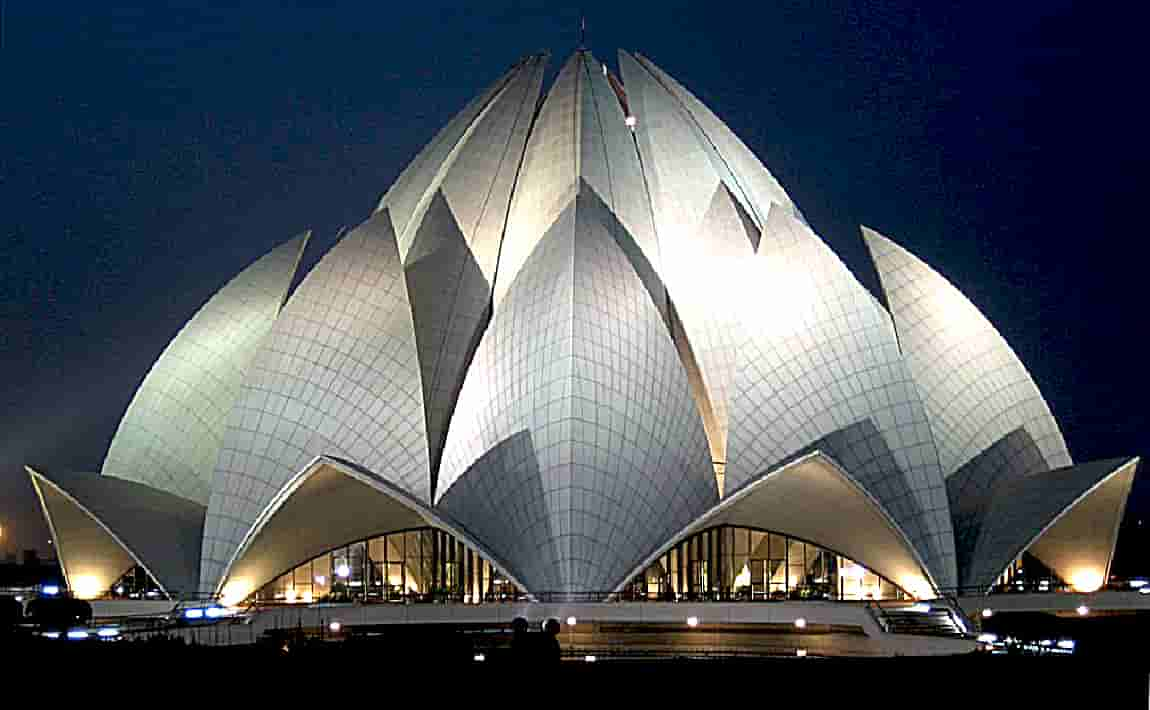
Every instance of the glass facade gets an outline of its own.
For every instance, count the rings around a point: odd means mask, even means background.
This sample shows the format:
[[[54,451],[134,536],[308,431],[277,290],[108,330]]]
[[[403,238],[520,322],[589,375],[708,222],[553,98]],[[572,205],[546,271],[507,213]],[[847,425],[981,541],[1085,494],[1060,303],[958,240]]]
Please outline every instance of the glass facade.
[[[628,585],[623,595],[628,600],[751,601],[819,599],[824,600],[866,600],[907,599],[905,592],[889,581],[847,558],[824,548],[774,532],[734,526],[719,526],[698,533],[675,546]]]
[[[327,601],[429,602],[476,603],[520,599],[524,593],[506,579],[485,559],[448,533],[432,528],[420,528],[378,536],[336,548],[287,572],[255,593],[250,600],[257,603],[305,603]]]

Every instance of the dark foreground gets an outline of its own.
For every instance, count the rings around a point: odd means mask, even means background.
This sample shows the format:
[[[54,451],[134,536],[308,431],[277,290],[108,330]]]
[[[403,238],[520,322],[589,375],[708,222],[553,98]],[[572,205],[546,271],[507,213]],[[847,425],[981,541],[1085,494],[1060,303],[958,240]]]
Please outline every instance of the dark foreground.
[[[453,684],[461,678],[491,679],[513,677],[522,682],[562,680],[573,693],[601,693],[618,684],[653,684],[652,688],[722,687],[730,699],[766,693],[772,698],[793,698],[808,707],[896,707],[911,703],[917,707],[1039,707],[1032,703],[1056,703],[1050,707],[1147,708],[1150,651],[1108,658],[971,655],[927,658],[637,658],[597,658],[593,661],[566,653],[560,661],[532,651],[492,650],[478,660],[469,651],[432,639],[406,639],[398,643],[351,639],[341,642],[291,644],[282,643],[226,648],[189,645],[170,640],[75,643],[8,638],[0,641],[0,654],[9,670],[19,670],[21,678],[119,679],[117,683],[151,683],[179,668],[244,669],[240,677],[261,678],[264,684],[282,681],[290,684],[323,677],[395,678],[395,673],[424,675],[430,669]],[[354,695],[354,685],[345,691]]]

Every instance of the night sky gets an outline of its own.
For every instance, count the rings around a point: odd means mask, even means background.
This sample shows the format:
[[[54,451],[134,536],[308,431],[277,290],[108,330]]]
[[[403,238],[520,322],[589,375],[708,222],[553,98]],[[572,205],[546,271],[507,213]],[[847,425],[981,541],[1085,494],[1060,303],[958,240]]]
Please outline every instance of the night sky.
[[[309,227],[315,231],[304,266],[313,264],[341,227],[363,221],[400,170],[451,116],[523,54],[551,49],[551,77],[577,44],[580,10],[551,3],[245,3],[244,9],[213,10],[198,2],[94,3],[5,0],[0,56],[0,449],[0,549],[51,548],[22,465],[95,471],[133,392],[170,338],[217,288],[272,246]],[[697,94],[765,161],[817,230],[871,289],[877,284],[856,226],[864,222],[902,243],[949,278],[993,321],[1029,368],[1059,421],[1075,460],[1150,453],[1150,387],[1144,374],[1145,228],[1145,29],[1150,11],[1085,2],[887,2],[629,3],[583,3],[589,49],[615,69],[617,47],[644,53]],[[1143,570],[1148,567],[1133,542],[1141,516],[1150,517],[1150,468],[1136,485],[1119,554]]]

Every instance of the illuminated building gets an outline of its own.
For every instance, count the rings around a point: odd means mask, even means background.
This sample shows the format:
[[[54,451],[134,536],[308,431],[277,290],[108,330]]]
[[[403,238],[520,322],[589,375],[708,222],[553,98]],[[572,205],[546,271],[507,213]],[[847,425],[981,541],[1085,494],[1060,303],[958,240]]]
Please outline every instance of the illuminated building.
[[[699,100],[644,57],[620,53],[620,77],[583,50],[569,58],[544,96],[545,55],[521,60],[448,123],[387,190],[373,215],[344,234],[289,293],[308,236],[290,239],[234,277],[187,322],[149,372],[121,420],[99,476],[30,471],[73,593],[94,597],[119,587],[129,571],[161,595],[309,602],[335,598],[446,598],[467,603],[513,598],[770,600],[914,598],[987,591],[1027,551],[1067,582],[1086,589],[1104,583],[1137,458],[1075,464],[1037,386],[995,328],[943,277],[879,232],[862,230],[883,287],[883,302],[858,282],[751,151]]]

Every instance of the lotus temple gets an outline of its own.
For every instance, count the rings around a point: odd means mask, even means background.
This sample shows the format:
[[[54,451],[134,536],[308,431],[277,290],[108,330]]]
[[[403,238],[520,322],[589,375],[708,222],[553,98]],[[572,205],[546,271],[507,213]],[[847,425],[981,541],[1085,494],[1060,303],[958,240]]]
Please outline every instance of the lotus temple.
[[[544,88],[549,55],[526,56],[471,101],[414,157],[363,222],[347,229],[309,272],[297,275],[310,235],[294,236],[243,269],[190,317],[143,378],[96,473],[27,469],[51,530],[70,594],[107,603],[209,603],[270,613],[309,609],[375,622],[555,616],[579,623],[725,623],[819,630],[851,649],[849,626],[890,632],[903,612],[942,610],[960,639],[971,630],[957,598],[993,600],[996,592],[1037,579],[1076,598],[1104,587],[1138,458],[1075,462],[1038,387],[1005,340],[958,288],[906,248],[916,237],[860,229],[882,289],[870,292],[817,234],[768,168],[690,91],[642,55],[620,52],[616,71],[579,49]]]

